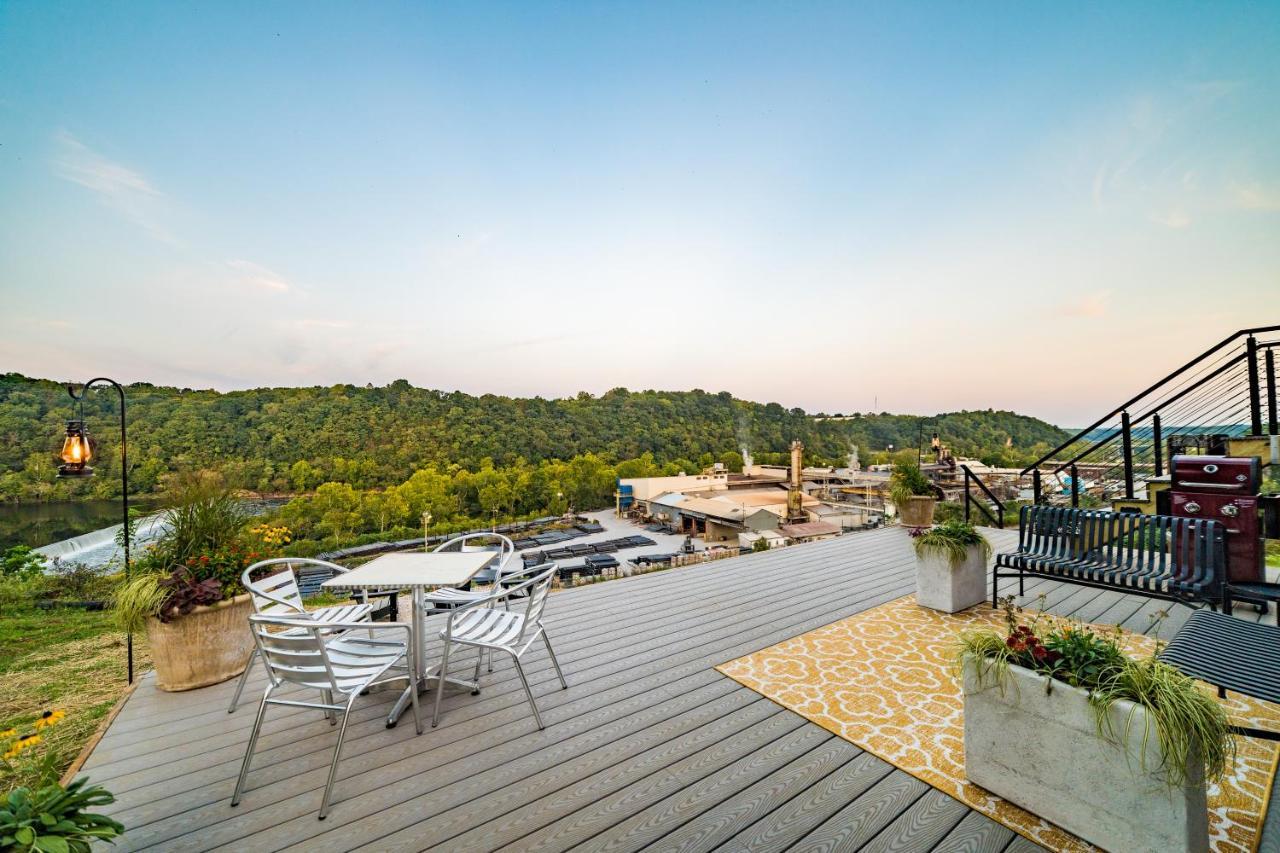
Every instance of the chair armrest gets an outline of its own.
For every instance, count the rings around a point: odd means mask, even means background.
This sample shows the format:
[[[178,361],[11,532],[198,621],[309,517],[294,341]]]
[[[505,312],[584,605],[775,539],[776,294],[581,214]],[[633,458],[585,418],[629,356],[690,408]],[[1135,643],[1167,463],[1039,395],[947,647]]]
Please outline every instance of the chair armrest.
[[[552,562],[547,562],[508,571],[503,573],[496,578],[496,581],[499,585],[512,580],[518,577],[544,572],[556,565]]]

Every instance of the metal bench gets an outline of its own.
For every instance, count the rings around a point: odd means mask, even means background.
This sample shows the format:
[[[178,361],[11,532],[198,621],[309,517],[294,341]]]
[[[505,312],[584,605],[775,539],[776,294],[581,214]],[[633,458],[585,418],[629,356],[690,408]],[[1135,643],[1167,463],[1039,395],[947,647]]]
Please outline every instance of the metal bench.
[[[1107,589],[1189,604],[1207,603],[1215,609],[1223,604],[1225,569],[1224,528],[1214,520],[1028,505],[1020,510],[1018,550],[997,554],[992,579],[992,605],[997,606],[1000,579],[1018,578],[1020,594],[1024,594],[1024,578],[1029,575],[1050,577],[1061,582]]]
[[[1221,697],[1229,690],[1269,702],[1280,704],[1280,628],[1235,618],[1224,614],[1200,610],[1193,614],[1159,655],[1160,659],[1176,667],[1187,675],[1216,686]],[[1280,732],[1238,727],[1236,733],[1271,740],[1280,740]]]

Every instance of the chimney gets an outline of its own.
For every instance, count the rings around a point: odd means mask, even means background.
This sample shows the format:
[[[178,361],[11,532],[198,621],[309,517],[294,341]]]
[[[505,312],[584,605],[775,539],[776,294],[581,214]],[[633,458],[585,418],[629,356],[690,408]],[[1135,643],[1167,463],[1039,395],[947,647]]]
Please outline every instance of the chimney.
[[[798,440],[794,440],[791,445],[791,457],[790,470],[791,480],[790,485],[792,489],[799,491],[802,485],[802,464],[803,444]]]

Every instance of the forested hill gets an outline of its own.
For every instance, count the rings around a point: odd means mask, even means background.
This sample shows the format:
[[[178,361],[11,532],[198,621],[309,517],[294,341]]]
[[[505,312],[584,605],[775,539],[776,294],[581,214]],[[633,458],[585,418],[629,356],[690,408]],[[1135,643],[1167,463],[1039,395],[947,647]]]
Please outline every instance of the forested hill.
[[[919,417],[883,414],[824,420],[794,409],[733,399],[730,393],[630,391],[618,388],[596,398],[585,393],[569,399],[524,399],[419,389],[402,380],[383,387],[340,385],[329,387],[259,389],[224,393],[136,384],[128,387],[131,491],[154,492],[164,474],[183,469],[218,468],[236,485],[260,491],[303,491],[329,480],[345,481],[360,489],[397,483],[423,465],[477,467],[488,458],[499,468],[521,459],[531,462],[594,453],[611,462],[651,454],[655,462],[694,469],[715,459],[740,464],[734,452],[747,444],[758,462],[781,461],[791,439],[804,441],[808,463],[842,465],[852,444],[860,445],[863,459],[891,444],[899,448],[916,446]],[[54,481],[54,458],[66,420],[75,415],[64,386],[7,373],[0,377],[0,500],[111,495],[118,490],[115,393],[110,389],[91,393],[84,414],[99,445],[96,463],[101,476],[82,482]],[[925,442],[935,429],[957,453],[1010,463],[1022,461],[1064,437],[1060,429],[1030,417],[990,410],[944,414],[924,422]]]

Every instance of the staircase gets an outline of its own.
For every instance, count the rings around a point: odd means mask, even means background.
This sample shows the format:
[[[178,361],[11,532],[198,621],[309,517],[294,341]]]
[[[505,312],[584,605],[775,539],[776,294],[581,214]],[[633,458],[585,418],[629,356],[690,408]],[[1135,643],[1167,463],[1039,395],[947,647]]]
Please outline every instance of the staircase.
[[[1264,466],[1264,478],[1280,481],[1280,412],[1277,408],[1276,348],[1280,348],[1280,325],[1239,330],[1118,406],[1021,472],[1031,476],[1035,503],[1106,507],[1116,510],[1154,514],[1167,512],[1170,457],[1183,453],[1260,457]]]

